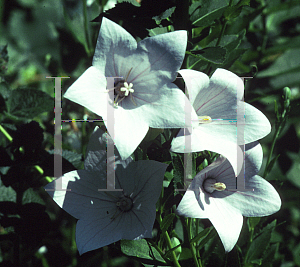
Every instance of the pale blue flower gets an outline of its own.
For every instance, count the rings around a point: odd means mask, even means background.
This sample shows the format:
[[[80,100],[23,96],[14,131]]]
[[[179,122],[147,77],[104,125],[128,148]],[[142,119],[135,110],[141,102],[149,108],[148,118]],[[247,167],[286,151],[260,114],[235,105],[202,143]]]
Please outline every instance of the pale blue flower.
[[[121,239],[137,240],[143,238],[151,238],[153,226],[156,214],[156,202],[158,199],[162,188],[163,178],[167,165],[165,164],[150,160],[133,162],[130,158],[125,161],[119,160],[118,153],[116,156],[115,179],[115,189],[123,189],[123,191],[100,191],[97,189],[107,189],[106,150],[106,139],[111,139],[108,135],[103,133],[100,129],[96,129],[92,135],[88,147],[84,170],[72,171],[65,174],[61,177],[47,185],[44,189],[57,189],[54,191],[47,191],[56,203],[67,212],[78,220],[76,228],[76,243],[80,254],[108,245]],[[114,160],[110,157],[107,164],[114,164]],[[62,191],[61,188],[66,189],[70,189],[70,191]]]

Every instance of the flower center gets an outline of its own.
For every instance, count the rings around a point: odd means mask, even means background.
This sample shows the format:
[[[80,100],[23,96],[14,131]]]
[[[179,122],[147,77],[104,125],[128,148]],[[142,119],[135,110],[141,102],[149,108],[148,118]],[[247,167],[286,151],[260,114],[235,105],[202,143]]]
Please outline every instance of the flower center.
[[[124,196],[120,198],[116,203],[117,207],[122,211],[125,211],[126,212],[131,210],[133,206],[133,202],[131,198],[127,196]]]
[[[208,178],[204,180],[203,185],[204,190],[208,193],[213,193],[215,190],[220,191],[224,191],[226,189],[226,185],[224,183],[218,182],[213,178]]]
[[[127,80],[132,69],[133,68],[131,68],[128,73],[125,80],[123,80],[119,81],[115,87],[113,88],[114,90],[115,99],[114,100],[115,107],[117,107],[119,103],[125,99],[130,94],[132,102],[133,102],[135,106],[136,104],[133,99],[132,95],[134,92],[133,85],[134,84],[130,83],[128,85]]]
[[[198,116],[198,123],[201,124],[210,123],[212,120],[210,116]]]

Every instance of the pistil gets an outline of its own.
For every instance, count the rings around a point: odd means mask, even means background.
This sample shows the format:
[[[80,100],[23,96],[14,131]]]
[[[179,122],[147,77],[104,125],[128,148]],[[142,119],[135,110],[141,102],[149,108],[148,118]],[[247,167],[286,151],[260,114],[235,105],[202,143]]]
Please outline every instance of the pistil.
[[[217,180],[213,178],[208,178],[204,180],[203,185],[204,190],[209,193],[213,193],[215,190],[220,191],[224,191],[226,189],[226,185],[223,183],[215,181]]]

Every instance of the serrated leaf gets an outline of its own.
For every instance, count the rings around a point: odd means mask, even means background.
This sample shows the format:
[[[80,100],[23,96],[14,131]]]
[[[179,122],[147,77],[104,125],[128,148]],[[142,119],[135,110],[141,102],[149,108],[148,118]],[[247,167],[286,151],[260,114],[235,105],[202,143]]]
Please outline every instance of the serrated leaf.
[[[168,230],[169,227],[172,223],[175,217],[175,214],[173,213],[166,215],[163,219],[160,226],[162,233],[163,233]]]
[[[189,9],[190,16],[190,20],[194,26],[202,27],[206,27],[212,25],[216,19],[220,19],[223,14],[223,13],[227,7],[227,3],[225,1],[211,0],[204,0],[200,2],[196,2],[191,5]]]
[[[276,225],[276,220],[275,220],[262,229],[261,233],[256,236],[250,246],[247,254],[245,262],[249,262],[250,263],[257,260],[260,260],[268,247],[271,239],[271,235]]]
[[[223,64],[226,58],[226,54],[227,52],[225,48],[221,47],[208,47],[203,49],[195,51],[187,52],[186,53],[202,59],[209,62],[216,64]]]
[[[176,7],[175,6],[168,9],[159,15],[158,16],[154,16],[153,19],[155,19],[156,23],[159,24],[160,24],[163,19],[166,19],[170,17],[174,12]]]
[[[32,119],[41,113],[46,112],[53,110],[54,106],[54,99],[44,92],[38,90],[32,89],[15,89],[9,97],[6,103],[9,114],[18,117]]]
[[[156,249],[155,247],[150,244],[144,239],[140,239],[140,240],[120,240],[121,250],[125,255],[135,257],[141,261],[146,263],[147,264],[160,265],[164,265],[165,263],[164,259],[162,258],[160,254]]]

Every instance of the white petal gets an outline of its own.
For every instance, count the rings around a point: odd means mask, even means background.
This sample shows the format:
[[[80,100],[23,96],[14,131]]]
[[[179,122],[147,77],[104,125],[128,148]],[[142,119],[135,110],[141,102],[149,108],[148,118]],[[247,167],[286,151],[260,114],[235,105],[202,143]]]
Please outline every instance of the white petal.
[[[147,105],[141,105],[136,111],[144,114],[144,120],[147,121],[148,125],[153,128],[179,128],[184,127],[191,126],[193,122],[197,121],[197,116],[192,106],[184,94],[177,86],[171,84],[167,86],[162,86],[159,95],[159,99]],[[147,102],[141,103],[143,96],[139,97],[140,95],[135,92],[133,95],[135,102],[138,103],[144,104]]]
[[[135,150],[145,136],[149,128],[144,118],[145,114],[138,112],[135,110],[124,110],[121,106],[114,109],[110,115],[114,122],[110,121],[112,127],[108,127],[108,122],[104,121],[110,135],[112,137],[120,155],[123,160],[127,159]]]
[[[245,103],[245,116],[246,124],[244,129],[245,137],[245,144],[261,139],[270,133],[271,129],[271,126],[269,121],[263,113],[254,107],[249,104]]]
[[[195,101],[199,102],[198,101],[201,96],[201,90],[203,90],[208,87],[209,81],[209,77],[204,73],[198,71],[187,69],[183,69],[178,71],[183,78],[188,92],[190,103],[194,106]]]
[[[230,205],[228,205],[223,199],[219,199],[211,198],[211,207],[209,217],[208,219],[211,221],[219,235],[224,247],[225,251],[228,252],[232,250],[236,243],[239,237],[243,223],[243,217],[240,212]]]
[[[87,108],[98,115],[106,118],[107,114],[107,100],[106,83],[106,79],[102,72],[92,66],[85,71],[68,89],[64,95],[64,97],[70,100]]]
[[[185,194],[180,203],[177,209],[178,213],[187,217],[200,218],[207,218],[211,221],[218,233],[224,246],[226,252],[229,252],[233,248],[237,241],[242,227],[243,219],[240,211],[232,206],[226,202],[226,198],[216,198],[211,194],[206,193],[200,188],[196,177],[195,177],[191,184]],[[209,174],[206,175],[210,176]]]
[[[237,114],[236,110],[237,108],[237,100],[241,99],[243,95],[244,86],[242,80],[237,76],[229,71],[222,69],[217,69],[210,79],[208,86],[200,89],[199,92],[193,105],[199,117],[200,116],[209,116],[213,119],[236,120]]]
[[[234,137],[225,131],[222,131],[222,129],[216,130],[209,130],[215,127],[208,125],[212,123],[202,124],[197,127],[192,129],[192,133],[187,136],[183,136],[184,132],[182,129],[178,134],[177,137],[173,139],[171,146],[171,151],[181,153],[185,153],[201,151],[207,150],[221,154],[229,160],[234,169],[236,174],[238,174],[242,167],[238,162],[238,157],[239,159],[243,158],[243,153],[241,149],[237,144],[237,139],[234,143]],[[189,140],[191,140],[189,144]]]
[[[126,75],[132,66],[126,69],[117,61],[121,58],[127,57],[133,53],[136,49],[137,45],[136,41],[127,31],[117,24],[104,17],[103,17],[99,34],[96,45],[95,52],[93,59],[93,66],[97,67],[107,77],[118,77],[124,75]],[[120,72],[123,72],[119,70],[127,71],[126,74]]]

